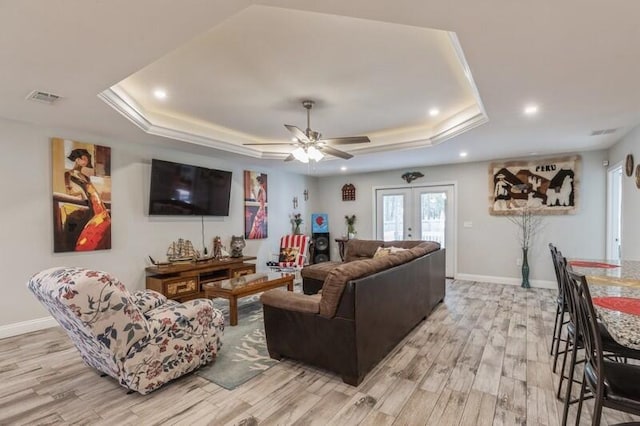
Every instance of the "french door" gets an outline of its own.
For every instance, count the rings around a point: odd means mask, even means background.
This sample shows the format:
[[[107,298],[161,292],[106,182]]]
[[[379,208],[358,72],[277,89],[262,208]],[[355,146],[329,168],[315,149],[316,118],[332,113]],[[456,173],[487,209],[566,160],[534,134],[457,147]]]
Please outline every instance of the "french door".
[[[455,270],[454,263],[454,237],[455,223],[453,215],[455,211],[454,200],[454,185],[441,185],[437,186],[405,187],[376,189],[376,238],[386,241],[397,240],[427,240],[439,242],[443,248],[446,248],[446,276],[452,278]]]

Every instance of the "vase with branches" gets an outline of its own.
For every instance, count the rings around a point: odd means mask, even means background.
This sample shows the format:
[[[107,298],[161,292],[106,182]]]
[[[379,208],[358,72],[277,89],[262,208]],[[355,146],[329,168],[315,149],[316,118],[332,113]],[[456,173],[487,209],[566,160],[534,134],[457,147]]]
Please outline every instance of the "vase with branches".
[[[515,214],[507,217],[510,221],[516,225],[517,229],[517,233],[522,251],[522,282],[521,287],[530,289],[529,276],[528,252],[534,238],[543,225],[543,216],[540,215],[539,209],[532,208],[528,206],[525,206],[515,212]]]
[[[347,230],[348,238],[350,239],[355,238],[356,232],[354,225],[356,221],[356,217],[355,214],[350,216],[349,215],[345,215],[345,221],[347,225]]]

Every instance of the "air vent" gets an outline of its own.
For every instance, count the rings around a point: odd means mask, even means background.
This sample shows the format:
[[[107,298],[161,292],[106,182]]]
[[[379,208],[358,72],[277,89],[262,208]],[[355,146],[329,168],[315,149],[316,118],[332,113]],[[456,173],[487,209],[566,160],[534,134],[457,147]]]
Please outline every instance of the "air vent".
[[[26,98],[27,100],[31,100],[40,102],[48,104],[52,104],[61,98],[61,96],[41,91],[33,90]]]
[[[606,135],[614,133],[619,129],[615,128],[611,128],[609,129],[604,129],[596,130],[592,131],[591,136]]]

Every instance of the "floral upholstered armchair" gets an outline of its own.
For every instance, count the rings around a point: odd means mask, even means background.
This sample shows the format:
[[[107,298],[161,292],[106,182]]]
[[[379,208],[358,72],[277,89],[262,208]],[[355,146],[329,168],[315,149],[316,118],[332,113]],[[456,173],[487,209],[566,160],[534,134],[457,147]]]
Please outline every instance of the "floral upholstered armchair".
[[[224,328],[223,314],[214,308],[210,300],[198,299],[183,303],[175,302],[152,290],[146,290],[130,293],[118,279],[104,272],[74,267],[56,267],[38,273],[29,280],[28,287],[43,304],[71,338],[86,364],[116,379],[125,388],[145,395],[169,381],[198,368],[214,359],[221,346],[221,338]]]

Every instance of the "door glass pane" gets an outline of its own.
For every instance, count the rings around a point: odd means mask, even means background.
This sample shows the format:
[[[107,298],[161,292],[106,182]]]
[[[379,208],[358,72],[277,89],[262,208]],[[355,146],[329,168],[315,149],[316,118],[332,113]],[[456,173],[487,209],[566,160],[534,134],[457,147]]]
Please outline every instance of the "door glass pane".
[[[420,210],[421,224],[421,240],[435,241],[441,244],[441,247],[445,248],[445,215],[446,195],[445,191],[440,193],[421,193],[420,200],[421,212]]]
[[[383,195],[383,241],[400,240],[404,240],[404,195]]]

